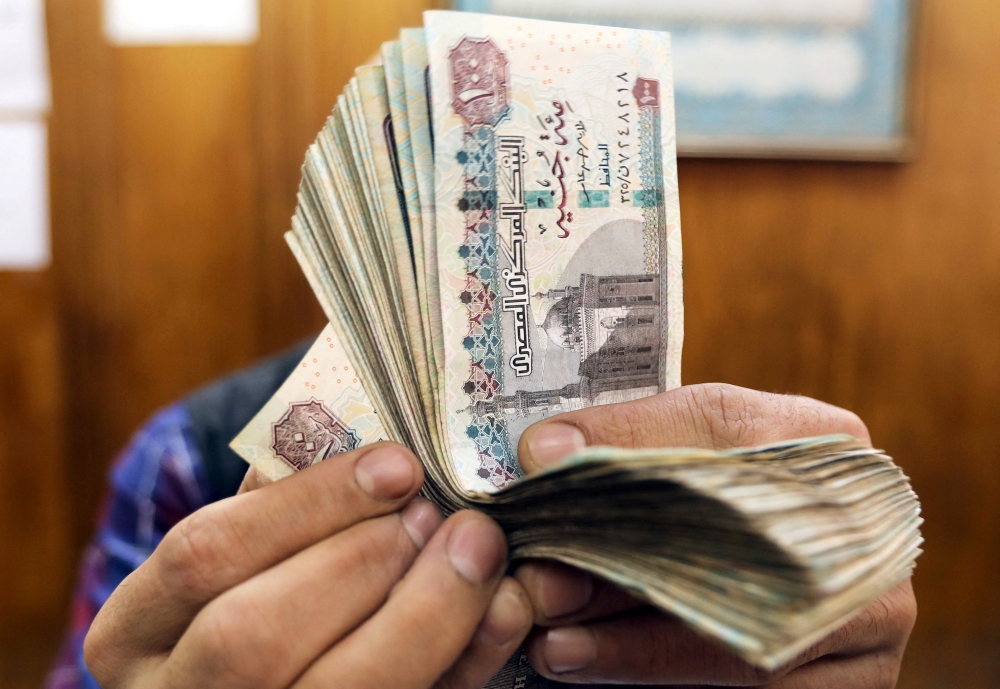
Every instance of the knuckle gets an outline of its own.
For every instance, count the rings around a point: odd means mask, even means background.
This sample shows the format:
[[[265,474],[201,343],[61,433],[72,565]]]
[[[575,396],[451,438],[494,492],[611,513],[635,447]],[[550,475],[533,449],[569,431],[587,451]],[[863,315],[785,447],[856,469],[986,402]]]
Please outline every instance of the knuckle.
[[[841,422],[845,430],[845,432],[861,440],[871,443],[871,438],[870,433],[866,425],[856,413],[847,410],[836,408],[840,413],[842,417]]]
[[[611,437],[602,438],[602,442],[610,442],[615,445],[625,447],[642,447],[643,430],[648,420],[648,415],[644,406],[635,404],[618,404],[607,406],[607,421],[605,427],[605,433]]]
[[[133,578],[138,575],[139,569],[120,583],[96,615],[84,639],[82,650],[85,665],[101,686],[110,689],[125,686],[125,679],[132,670],[137,658],[142,656],[141,640],[137,639],[130,624],[135,616],[135,598],[131,590]]]
[[[718,418],[721,425],[722,432],[718,434],[726,438],[730,444],[737,446],[755,444],[758,436],[758,430],[764,421],[763,415],[759,407],[753,404],[747,391],[722,385],[717,391]]]
[[[857,414],[848,410],[804,396],[792,396],[787,398],[787,421],[794,426],[796,431],[802,435],[820,435],[845,433],[870,443],[870,435],[866,426]]]
[[[223,606],[215,605],[210,605],[199,618],[191,626],[187,633],[192,643],[198,650],[200,654],[213,659],[217,662],[225,662],[235,643],[232,634],[239,631],[235,621],[235,616],[228,613]]]
[[[692,388],[690,403],[700,416],[713,447],[736,447],[756,444],[761,427],[765,424],[766,420],[759,401],[760,393],[724,384],[709,384]]]
[[[83,657],[85,665],[100,686],[109,689],[115,689],[120,686],[119,678],[112,659],[114,646],[109,637],[103,618],[99,615],[85,637],[83,645]]]
[[[222,514],[210,506],[185,519],[168,532],[157,552],[167,585],[176,585],[178,592],[186,592],[198,598],[213,594],[224,588],[220,580],[234,564],[232,548],[234,542],[232,529]]]
[[[706,443],[718,448],[743,447],[793,437],[803,437],[841,433],[849,434],[870,444],[870,435],[866,426],[857,414],[833,405],[802,396],[760,392],[722,383],[711,383],[683,388],[682,403],[688,407],[687,418],[694,428],[701,428]]]
[[[253,641],[267,625],[267,620],[259,614],[251,603],[236,605],[220,600],[208,606],[192,625],[187,634],[202,663],[203,670],[213,681],[213,686],[224,686],[233,689],[258,686],[266,681],[274,667],[266,647],[255,647]]]
[[[416,554],[416,546],[406,531],[398,514],[375,519],[359,529],[352,547],[352,560],[357,570],[364,573],[363,580],[370,582],[396,582]]]
[[[790,399],[784,396],[770,395],[726,384],[714,383],[688,386],[640,400],[590,408],[576,418],[577,424],[587,436],[588,444],[604,444],[636,448],[667,443],[718,448],[738,447],[757,443],[770,426],[772,407],[776,404],[771,398]]]

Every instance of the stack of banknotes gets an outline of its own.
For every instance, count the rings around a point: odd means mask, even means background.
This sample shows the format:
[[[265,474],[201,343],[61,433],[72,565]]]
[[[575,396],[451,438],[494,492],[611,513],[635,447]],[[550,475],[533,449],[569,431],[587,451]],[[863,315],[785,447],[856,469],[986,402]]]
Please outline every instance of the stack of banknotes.
[[[447,512],[474,507],[494,517],[508,534],[512,559],[549,557],[610,579],[763,667],[775,667],[801,651],[910,574],[921,545],[919,506],[906,478],[888,457],[848,437],[828,437],[739,451],[585,449],[555,469],[524,478],[517,459],[518,438],[527,426],[550,415],[596,405],[634,400],[679,386],[683,324],[681,253],[670,42],[665,33],[448,12],[427,12],[424,29],[408,29],[381,49],[381,65],[359,67],[306,157],[297,208],[287,240],[331,322],[287,381],[231,446],[272,480],[363,445],[390,438],[411,447],[426,467],[424,494]]]

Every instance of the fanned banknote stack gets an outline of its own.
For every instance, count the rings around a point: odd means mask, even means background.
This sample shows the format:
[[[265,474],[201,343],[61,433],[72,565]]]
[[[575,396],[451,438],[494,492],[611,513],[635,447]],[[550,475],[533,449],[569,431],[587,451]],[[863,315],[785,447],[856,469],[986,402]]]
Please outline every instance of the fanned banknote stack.
[[[921,544],[919,506],[906,478],[888,457],[848,437],[819,438],[739,451],[585,449],[557,468],[524,479],[517,460],[517,440],[528,425],[555,413],[641,398],[679,386],[682,327],[681,247],[669,35],[657,32],[585,26],[450,12],[427,12],[423,29],[406,30],[382,49],[380,66],[359,67],[309,152],[288,242],[331,322],[293,374],[233,444],[233,449],[273,480],[359,446],[390,438],[412,448],[426,467],[425,494],[448,512],[471,507],[493,515],[508,534],[512,558],[550,558],[588,570],[622,586],[763,667],[777,667],[911,574]],[[490,686],[530,686],[511,668]]]

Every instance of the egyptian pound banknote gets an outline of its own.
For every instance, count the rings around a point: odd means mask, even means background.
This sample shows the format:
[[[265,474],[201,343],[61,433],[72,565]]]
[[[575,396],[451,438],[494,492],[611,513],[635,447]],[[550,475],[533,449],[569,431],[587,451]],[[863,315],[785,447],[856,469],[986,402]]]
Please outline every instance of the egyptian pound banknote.
[[[678,197],[670,39],[660,32],[594,27],[454,12],[427,12],[425,20],[433,115],[436,225],[443,340],[443,409],[450,457],[467,490],[492,492],[518,477],[517,440],[526,426],[546,416],[587,406],[631,400],[679,386],[683,329],[680,214]]]

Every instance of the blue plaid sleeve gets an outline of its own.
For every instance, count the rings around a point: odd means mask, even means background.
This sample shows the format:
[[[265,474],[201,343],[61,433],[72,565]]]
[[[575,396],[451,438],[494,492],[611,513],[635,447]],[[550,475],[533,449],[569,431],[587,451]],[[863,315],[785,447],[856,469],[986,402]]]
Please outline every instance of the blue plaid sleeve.
[[[83,641],[96,614],[119,583],[147,559],[171,527],[209,502],[210,493],[203,463],[194,440],[187,407],[182,403],[161,411],[140,430],[116,462],[110,473],[110,492],[101,515],[96,536],[84,553],[73,601],[70,628],[45,686],[49,689],[101,689],[86,668],[82,656]]]

